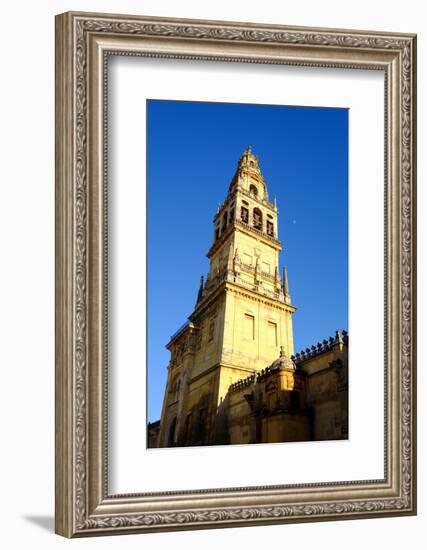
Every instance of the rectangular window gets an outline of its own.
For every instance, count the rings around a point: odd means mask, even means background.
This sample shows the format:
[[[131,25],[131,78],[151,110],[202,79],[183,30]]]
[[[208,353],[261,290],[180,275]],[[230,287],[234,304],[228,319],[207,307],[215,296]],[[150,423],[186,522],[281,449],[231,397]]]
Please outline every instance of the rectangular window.
[[[247,314],[244,315],[243,335],[245,339],[250,340],[254,340],[255,338],[255,321],[254,316]]]
[[[268,321],[268,326],[267,335],[268,345],[271,346],[277,346],[277,324],[273,322]]]
[[[266,262],[262,262],[262,271],[268,274],[270,274],[270,264]]]
[[[224,232],[227,226],[228,220],[228,214],[229,213],[225,212],[222,222],[222,232]]]
[[[243,253],[243,263],[244,263],[250,266],[252,265],[252,256],[246,253]]]

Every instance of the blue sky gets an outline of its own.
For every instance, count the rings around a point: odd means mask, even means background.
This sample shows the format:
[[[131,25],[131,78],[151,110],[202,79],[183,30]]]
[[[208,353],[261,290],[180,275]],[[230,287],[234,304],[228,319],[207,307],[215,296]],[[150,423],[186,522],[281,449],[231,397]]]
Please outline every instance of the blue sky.
[[[280,267],[286,264],[292,301],[298,309],[293,317],[295,350],[300,350],[334,334],[336,329],[348,328],[348,112],[344,109],[148,100],[147,104],[148,214],[148,420],[153,421],[160,417],[169,353],[165,347],[171,335],[184,323],[194,307],[201,275],[206,275],[209,264],[206,254],[213,239],[213,219],[217,206],[225,197],[239,158],[249,143],[258,157],[271,200],[276,193],[279,212],[279,235],[283,248],[280,257]]]

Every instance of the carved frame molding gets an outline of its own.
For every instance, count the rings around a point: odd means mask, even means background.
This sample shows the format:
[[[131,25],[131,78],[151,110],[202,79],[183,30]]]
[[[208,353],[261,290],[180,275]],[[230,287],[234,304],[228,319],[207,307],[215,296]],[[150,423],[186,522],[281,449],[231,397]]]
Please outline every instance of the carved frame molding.
[[[203,21],[69,12],[56,17],[56,511],[56,532],[66,537],[324,520],[416,514],[416,435],[415,414],[416,306],[415,129],[416,107],[416,36],[410,34],[304,28],[229,22]],[[106,62],[109,55],[132,55],[234,62],[288,64],[322,67],[366,68],[385,72],[386,259],[385,264],[386,289],[385,442],[385,479],[356,482],[308,484],[109,496],[107,488],[106,317],[106,103],[107,99]]]

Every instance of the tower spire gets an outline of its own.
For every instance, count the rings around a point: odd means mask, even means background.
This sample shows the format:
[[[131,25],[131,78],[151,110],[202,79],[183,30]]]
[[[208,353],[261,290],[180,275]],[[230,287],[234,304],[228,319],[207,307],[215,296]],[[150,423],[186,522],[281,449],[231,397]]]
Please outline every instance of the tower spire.
[[[243,152],[237,164],[237,168],[233,178],[230,184],[229,190],[231,191],[235,185],[243,185],[253,182],[261,185],[265,193],[267,192],[266,184],[262,175],[259,163],[259,159],[257,155],[255,155],[252,149],[252,145],[249,145]]]

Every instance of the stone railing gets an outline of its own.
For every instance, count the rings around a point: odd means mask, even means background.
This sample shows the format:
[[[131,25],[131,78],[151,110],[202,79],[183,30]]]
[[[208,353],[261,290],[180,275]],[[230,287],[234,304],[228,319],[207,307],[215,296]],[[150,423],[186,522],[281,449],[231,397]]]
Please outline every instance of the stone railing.
[[[237,285],[265,296],[278,301],[284,301],[284,295],[282,290],[277,292],[271,291],[265,288],[260,284],[250,283],[242,280],[241,278],[235,277],[233,281]]]
[[[257,284],[243,281],[241,277],[232,270],[228,269],[224,269],[212,276],[208,277],[202,291],[202,297],[199,303],[202,301],[215,291],[222,282],[227,281],[231,282],[243,288],[245,288],[274,300],[283,302],[285,301],[285,297],[281,288],[278,292],[271,291],[263,287],[262,284]]]
[[[231,384],[228,390],[229,393],[232,393],[249,386],[256,382],[257,374],[255,373],[251,375],[244,379],[239,380],[235,383]]]
[[[304,350],[302,350],[290,358],[298,365],[308,359],[315,357],[321,354],[332,350],[334,346],[338,344],[348,345],[348,334],[346,330],[343,330],[341,334],[340,331],[336,331],[335,337],[329,337],[329,339],[325,339],[321,342],[318,342],[317,345],[312,345],[311,348],[307,348]]]
[[[250,225],[249,224],[235,218],[234,223],[241,227],[242,227],[246,230],[247,230],[272,242],[280,246],[280,241],[274,236],[269,235],[265,232],[255,228]]]
[[[245,263],[241,261],[236,261],[236,265],[243,271],[250,273],[254,273],[255,271],[255,266],[248,264]],[[261,277],[273,281],[275,280],[275,276],[271,274],[261,270],[260,269],[258,273],[259,273]]]
[[[230,227],[240,227],[249,232],[253,234],[263,238],[275,244],[276,246],[281,247],[280,241],[274,236],[272,236],[265,232],[255,228],[248,223],[246,223],[238,219],[233,219],[235,220],[230,220],[228,224],[221,233],[220,237],[214,241],[208,252],[208,257],[219,247],[223,240],[224,235],[228,235],[229,233]]]
[[[271,374],[279,369],[278,365],[273,366],[269,366],[261,370],[254,373],[243,379],[239,380],[229,386],[228,392],[231,393],[235,392],[250,386],[255,383],[259,383],[260,382]]]

